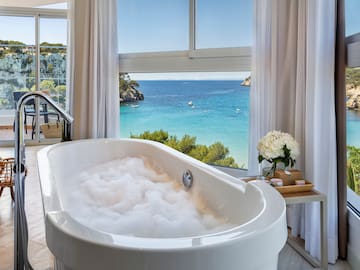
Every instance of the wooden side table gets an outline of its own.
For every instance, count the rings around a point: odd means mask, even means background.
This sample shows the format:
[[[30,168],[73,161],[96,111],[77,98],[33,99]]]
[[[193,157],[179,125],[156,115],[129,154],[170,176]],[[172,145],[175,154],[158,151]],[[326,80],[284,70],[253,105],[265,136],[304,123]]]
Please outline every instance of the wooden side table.
[[[321,193],[318,191],[313,189],[312,191],[293,193],[289,193],[281,194],[284,198],[287,205],[314,202],[318,201],[320,204],[320,229],[321,233],[320,236],[321,258],[320,262],[309,254],[306,250],[295,241],[288,237],[287,243],[308,261],[311,265],[315,267],[319,267],[324,270],[328,270],[328,254],[327,231],[327,200],[326,195]]]
[[[288,237],[287,243],[303,257],[308,262],[314,267],[324,270],[328,270],[328,252],[327,229],[327,196],[314,189],[310,191],[289,193],[280,193],[283,197],[285,201],[286,205],[306,203],[313,202],[320,202],[320,238],[321,258],[320,262],[315,258],[310,255],[304,248],[295,241]],[[248,182],[256,179],[256,177],[251,176],[247,177],[238,178],[243,181]]]

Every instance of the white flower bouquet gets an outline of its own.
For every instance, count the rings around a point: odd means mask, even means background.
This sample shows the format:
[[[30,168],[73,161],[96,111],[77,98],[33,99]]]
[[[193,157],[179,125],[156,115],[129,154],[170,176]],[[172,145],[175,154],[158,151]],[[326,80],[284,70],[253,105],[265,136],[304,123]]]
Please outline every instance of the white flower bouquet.
[[[275,172],[277,163],[281,162],[284,164],[285,168],[289,166],[291,167],[295,166],[296,158],[299,154],[299,145],[295,140],[290,134],[279,131],[270,131],[262,138],[260,140],[258,144],[257,149],[259,151],[258,160],[260,164],[264,159],[273,164],[272,165],[272,171]]]

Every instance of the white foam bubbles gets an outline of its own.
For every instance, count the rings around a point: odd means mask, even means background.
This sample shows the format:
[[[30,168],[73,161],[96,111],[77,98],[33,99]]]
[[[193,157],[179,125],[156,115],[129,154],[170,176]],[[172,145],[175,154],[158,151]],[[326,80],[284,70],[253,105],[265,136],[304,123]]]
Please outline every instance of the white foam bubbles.
[[[200,235],[219,231],[231,227],[224,219],[215,217],[204,204],[202,198],[184,191],[180,184],[173,180],[169,176],[153,166],[150,162],[143,158],[128,157],[123,159],[114,160],[91,168],[74,176],[71,186],[67,187],[66,210],[76,219],[85,225],[98,230],[118,234],[142,237],[156,237],[160,238],[173,237],[182,237]]]

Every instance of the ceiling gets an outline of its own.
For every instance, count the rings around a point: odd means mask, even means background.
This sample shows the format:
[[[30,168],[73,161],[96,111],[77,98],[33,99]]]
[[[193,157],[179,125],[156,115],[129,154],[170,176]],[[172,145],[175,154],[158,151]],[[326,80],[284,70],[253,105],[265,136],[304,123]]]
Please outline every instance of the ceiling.
[[[0,8],[1,6],[12,7],[38,7],[38,6],[54,4],[59,3],[63,3],[67,1],[65,0],[0,0]]]

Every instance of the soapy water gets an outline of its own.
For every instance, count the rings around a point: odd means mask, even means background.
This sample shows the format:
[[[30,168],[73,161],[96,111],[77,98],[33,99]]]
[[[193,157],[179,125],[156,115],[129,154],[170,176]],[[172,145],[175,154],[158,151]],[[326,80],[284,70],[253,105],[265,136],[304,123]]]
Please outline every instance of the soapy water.
[[[119,159],[95,166],[88,170],[75,175],[67,189],[67,201],[71,207],[66,208],[70,215],[84,225],[97,230],[116,234],[156,238],[183,237],[202,235],[225,230],[234,227],[224,218],[216,217],[206,206],[201,196],[185,191],[180,183],[171,178],[144,158],[128,157],[123,159]]]

